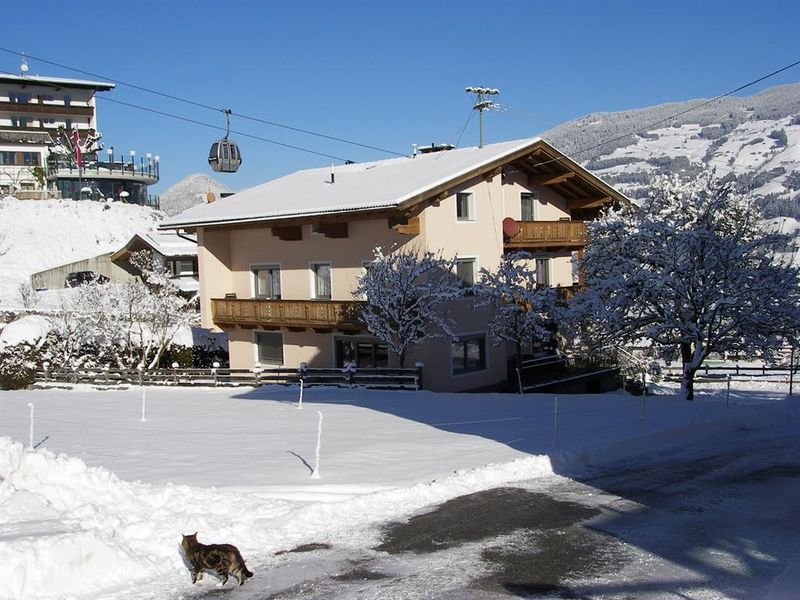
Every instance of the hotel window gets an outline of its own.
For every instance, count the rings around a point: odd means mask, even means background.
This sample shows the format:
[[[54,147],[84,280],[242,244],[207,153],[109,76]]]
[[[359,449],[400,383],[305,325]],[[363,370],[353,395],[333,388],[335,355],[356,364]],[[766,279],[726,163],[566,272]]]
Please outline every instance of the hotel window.
[[[486,340],[485,335],[459,337],[456,341],[451,341],[451,362],[452,372],[454,375],[484,370],[486,369]]]
[[[475,221],[474,208],[474,203],[473,194],[468,192],[461,192],[456,194],[456,211],[457,221]]]
[[[472,258],[456,258],[455,273],[458,279],[461,281],[464,286],[471,286],[475,284],[475,279],[476,259]]]
[[[257,354],[258,362],[264,365],[279,366],[283,364],[283,338],[281,332],[264,332],[258,331],[254,333],[257,350]]]
[[[254,279],[254,288],[255,296],[259,298],[272,299],[277,300],[281,299],[280,268],[278,265],[260,265],[252,268]]]
[[[328,263],[313,263],[311,267],[313,279],[313,294],[315,299],[331,299],[331,265]]]
[[[530,192],[522,192],[520,197],[521,203],[521,221],[533,221],[537,220],[537,216],[538,193]]]
[[[549,287],[551,284],[550,270],[551,264],[551,258],[537,258],[535,262],[536,284],[541,287]]]

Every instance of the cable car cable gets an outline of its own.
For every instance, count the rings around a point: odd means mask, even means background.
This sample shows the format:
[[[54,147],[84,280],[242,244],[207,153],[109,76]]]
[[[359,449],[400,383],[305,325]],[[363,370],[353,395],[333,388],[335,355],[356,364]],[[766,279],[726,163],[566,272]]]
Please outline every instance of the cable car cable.
[[[222,131],[226,131],[226,128],[201,121],[134,104],[102,96],[97,96],[104,101],[110,102],[168,117]],[[329,158],[343,162],[350,160],[338,156],[332,155],[285,143],[248,133],[232,130],[227,130],[231,133],[288,148]]]
[[[72,67],[28,54],[0,47],[0,51],[20,56],[54,66],[97,78],[173,100],[210,110],[219,111],[223,109],[185,98],[162,92],[113,78]],[[408,155],[390,150],[337,137],[279,123],[260,118],[232,112],[232,115],[264,124],[326,139],[398,156],[406,156]]]

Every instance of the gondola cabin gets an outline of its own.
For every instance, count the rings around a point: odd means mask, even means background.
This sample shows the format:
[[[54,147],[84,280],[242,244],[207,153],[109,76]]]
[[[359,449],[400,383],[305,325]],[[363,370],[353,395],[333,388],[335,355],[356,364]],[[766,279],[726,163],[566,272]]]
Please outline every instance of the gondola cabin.
[[[226,138],[223,138],[213,143],[209,152],[208,163],[215,172],[223,172],[232,173],[237,171],[241,164],[242,160],[238,146],[232,141]]]

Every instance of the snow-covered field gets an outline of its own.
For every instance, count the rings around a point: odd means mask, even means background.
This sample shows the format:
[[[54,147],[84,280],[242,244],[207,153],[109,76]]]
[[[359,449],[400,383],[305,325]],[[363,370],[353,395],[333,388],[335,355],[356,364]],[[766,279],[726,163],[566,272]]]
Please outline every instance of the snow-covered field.
[[[798,402],[786,396],[786,383],[735,387],[727,403],[724,389],[691,403],[666,395],[638,398],[621,393],[590,396],[443,394],[360,390],[317,387],[305,390],[302,408],[298,408],[298,388],[274,386],[251,389],[179,389],[163,388],[100,390],[83,387],[0,393],[0,599],[77,598],[157,599],[190,597],[215,588],[213,577],[193,587],[179,553],[180,534],[198,531],[200,540],[235,543],[258,576],[244,587],[272,592],[269,571],[286,558],[274,553],[308,543],[327,543],[337,548],[358,548],[374,542],[375,525],[461,495],[501,485],[579,471],[582,467],[671,447],[710,444],[715,437],[746,427],[764,432],[798,426]],[[323,418],[318,478],[314,478],[320,414]],[[36,450],[26,449],[31,438]]]

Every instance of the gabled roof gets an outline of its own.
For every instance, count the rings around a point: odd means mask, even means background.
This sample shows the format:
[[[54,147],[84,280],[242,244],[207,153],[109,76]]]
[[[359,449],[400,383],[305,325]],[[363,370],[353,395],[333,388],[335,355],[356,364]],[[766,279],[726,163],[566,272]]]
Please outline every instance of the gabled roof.
[[[408,210],[416,204],[436,196],[464,182],[513,163],[531,175],[550,179],[568,173],[559,192],[566,197],[598,197],[628,203],[628,199],[539,138],[533,138],[475,147],[372,162],[298,171],[209,204],[195,206],[162,222],[160,229],[236,224],[345,213],[386,210]]]
[[[127,259],[135,252],[145,250],[155,251],[166,258],[197,256],[197,241],[178,236],[176,232],[160,231],[148,231],[134,235],[123,247],[110,255],[110,260],[114,262]]]

